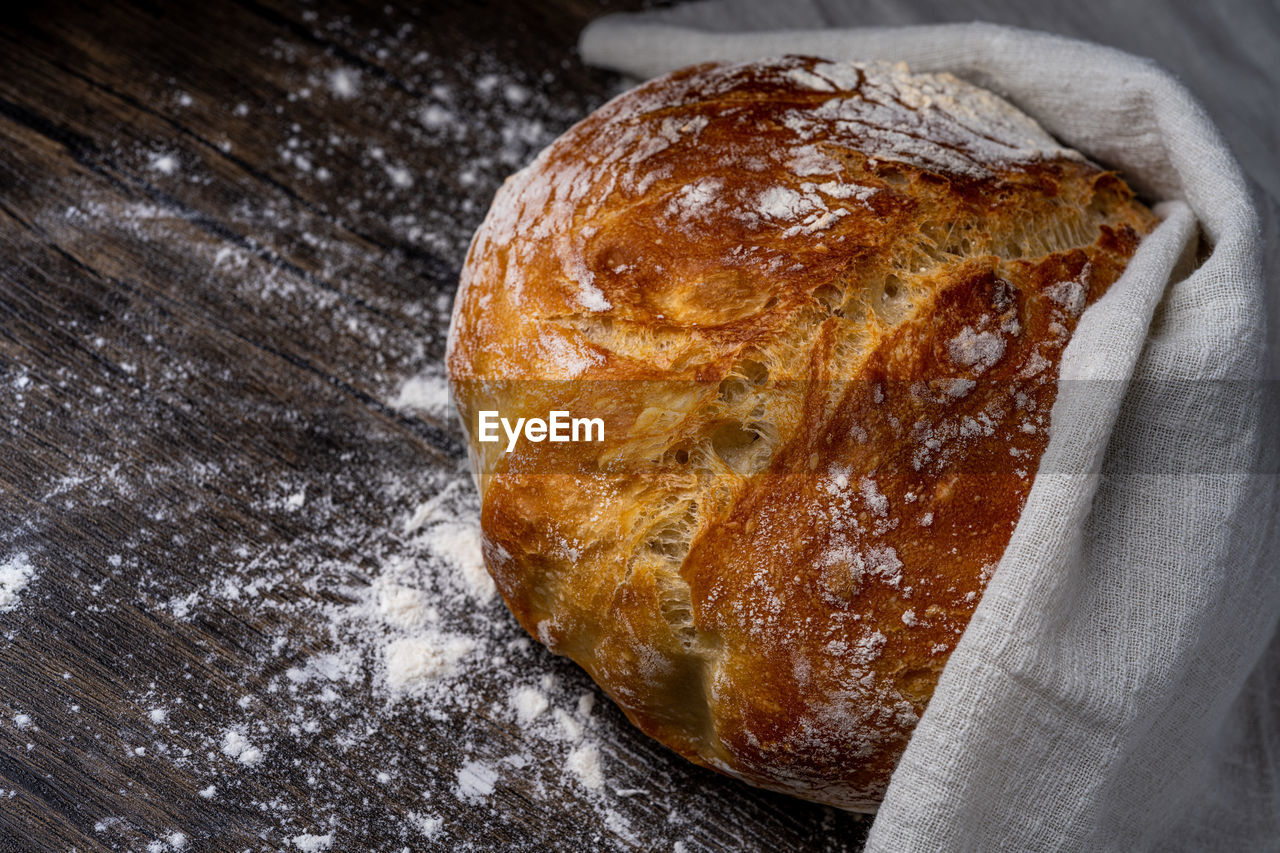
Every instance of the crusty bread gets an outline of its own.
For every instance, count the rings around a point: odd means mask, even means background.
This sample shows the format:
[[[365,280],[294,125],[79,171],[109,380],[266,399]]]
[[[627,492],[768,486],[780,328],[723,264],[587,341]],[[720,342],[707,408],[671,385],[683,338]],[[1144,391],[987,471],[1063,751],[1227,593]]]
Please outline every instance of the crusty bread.
[[[571,129],[501,189],[471,248],[455,306],[447,365],[481,489],[485,560],[507,604],[530,634],[583,666],[638,727],[690,759],[761,786],[853,810],[874,810],[905,744],[1012,533],[1046,444],[1060,356],[1082,310],[1115,280],[1154,219],[1117,176],[1060,147],[1030,119],[993,95],[947,75],[913,75],[903,67],[788,59],[687,68],[622,95]],[[489,408],[512,420],[560,410],[604,421],[604,442],[478,442],[477,413]]]

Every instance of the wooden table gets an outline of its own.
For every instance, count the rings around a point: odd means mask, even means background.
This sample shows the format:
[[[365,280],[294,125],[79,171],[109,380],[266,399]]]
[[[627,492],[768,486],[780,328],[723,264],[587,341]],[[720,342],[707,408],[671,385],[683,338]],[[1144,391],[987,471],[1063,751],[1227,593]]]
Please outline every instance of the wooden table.
[[[467,243],[499,182],[566,127],[617,90],[618,80],[583,67],[571,49],[581,25],[604,8],[582,0],[538,4],[241,2],[168,4],[137,1],[110,5],[27,4],[0,19],[0,629],[0,851],[125,850],[841,850],[858,848],[866,824],[856,817],[758,791],[686,764],[635,731],[575,667],[526,642],[497,599],[465,577],[467,492],[460,435],[439,407],[400,396],[413,376],[436,392],[452,295]],[[431,678],[391,685],[394,643],[425,637],[443,657]],[[416,529],[405,527],[417,508],[443,494]],[[409,614],[396,610],[396,593],[413,598]]]

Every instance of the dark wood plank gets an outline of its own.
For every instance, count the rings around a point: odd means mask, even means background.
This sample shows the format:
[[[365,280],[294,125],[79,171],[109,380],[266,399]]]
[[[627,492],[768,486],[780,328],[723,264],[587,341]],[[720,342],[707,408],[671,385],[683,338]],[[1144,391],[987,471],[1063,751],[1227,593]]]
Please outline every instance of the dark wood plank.
[[[455,281],[471,234],[501,180],[558,133],[618,89],[618,80],[582,67],[571,50],[582,23],[610,7],[576,0],[537,4],[290,3],[244,0],[211,4],[46,4],[5,11],[0,37],[0,570],[30,564],[32,579],[0,617],[0,850],[299,849],[330,837],[332,850],[519,849],[856,850],[866,825],[855,817],[761,792],[687,765],[637,733],[574,666],[525,641],[501,605],[461,580],[446,539],[473,510],[460,439],[445,412],[407,409],[394,402],[407,379],[438,369]],[[388,642],[422,635],[474,644],[460,671],[411,695],[389,688],[383,658]],[[389,577],[424,596],[435,612],[409,628],[377,606],[376,591]],[[443,511],[420,530],[404,530],[416,507],[438,495]],[[548,707],[522,723],[511,695],[521,688]],[[236,735],[264,754],[247,764]]]

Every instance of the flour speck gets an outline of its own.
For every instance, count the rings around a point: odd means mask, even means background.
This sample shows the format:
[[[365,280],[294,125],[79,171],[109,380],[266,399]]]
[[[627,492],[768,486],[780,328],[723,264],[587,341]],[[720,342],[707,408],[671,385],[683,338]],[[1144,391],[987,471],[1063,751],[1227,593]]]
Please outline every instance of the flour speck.
[[[23,553],[16,553],[0,564],[0,612],[4,612],[15,608],[19,602],[19,596],[28,586],[35,575],[34,569],[27,554]]]
[[[387,682],[394,689],[412,692],[425,689],[430,681],[446,676],[454,672],[458,662],[474,649],[474,644],[470,639],[462,636],[442,636],[434,634],[424,634],[419,636],[397,639],[388,644],[385,651],[385,663],[387,671]]]
[[[172,175],[176,173],[179,167],[179,160],[175,155],[167,153],[153,154],[147,167],[151,170],[166,175]]]
[[[330,850],[334,839],[332,834],[323,835],[304,833],[293,837],[292,842],[295,847],[304,853],[319,853]]]
[[[390,402],[394,407],[402,410],[419,411],[438,419],[444,419],[449,411],[450,403],[448,383],[443,371],[439,369],[432,369],[406,380],[400,388],[398,395]]]
[[[360,79],[358,73],[352,69],[340,68],[330,72],[328,76],[328,86],[333,95],[344,100],[354,99],[360,92]]]
[[[469,761],[458,771],[455,792],[459,799],[466,800],[477,800],[485,798],[492,794],[499,774],[495,769],[480,761]]]
[[[600,789],[604,784],[604,777],[598,748],[592,744],[582,744],[571,751],[566,763],[568,768],[583,785],[590,789]]]
[[[237,728],[229,729],[224,733],[221,745],[221,752],[228,757],[236,760],[241,764],[248,767],[256,765],[263,759],[263,751],[249,742],[243,731]]]

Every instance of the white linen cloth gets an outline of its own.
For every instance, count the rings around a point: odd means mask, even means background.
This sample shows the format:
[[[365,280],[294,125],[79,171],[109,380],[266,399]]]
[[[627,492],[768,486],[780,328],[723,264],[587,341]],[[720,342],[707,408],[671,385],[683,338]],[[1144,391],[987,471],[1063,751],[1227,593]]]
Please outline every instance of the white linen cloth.
[[[945,70],[1004,95],[1061,140],[1121,173],[1164,219],[1142,244],[1123,277],[1084,315],[1065,354],[1049,446],[1010,544],[899,765],[871,830],[868,851],[1107,850],[1280,850],[1280,590],[1275,387],[1268,383],[1262,235],[1241,170],[1202,108],[1178,82],[1152,62],[1112,49],[1041,33],[983,24],[764,32],[714,32],[704,27],[751,26],[754,3],[714,2],[673,10],[694,27],[669,24],[671,13],[608,16],[587,27],[579,44],[586,62],[645,78],[697,62],[805,53],[833,59],[904,60],[916,71]]]

